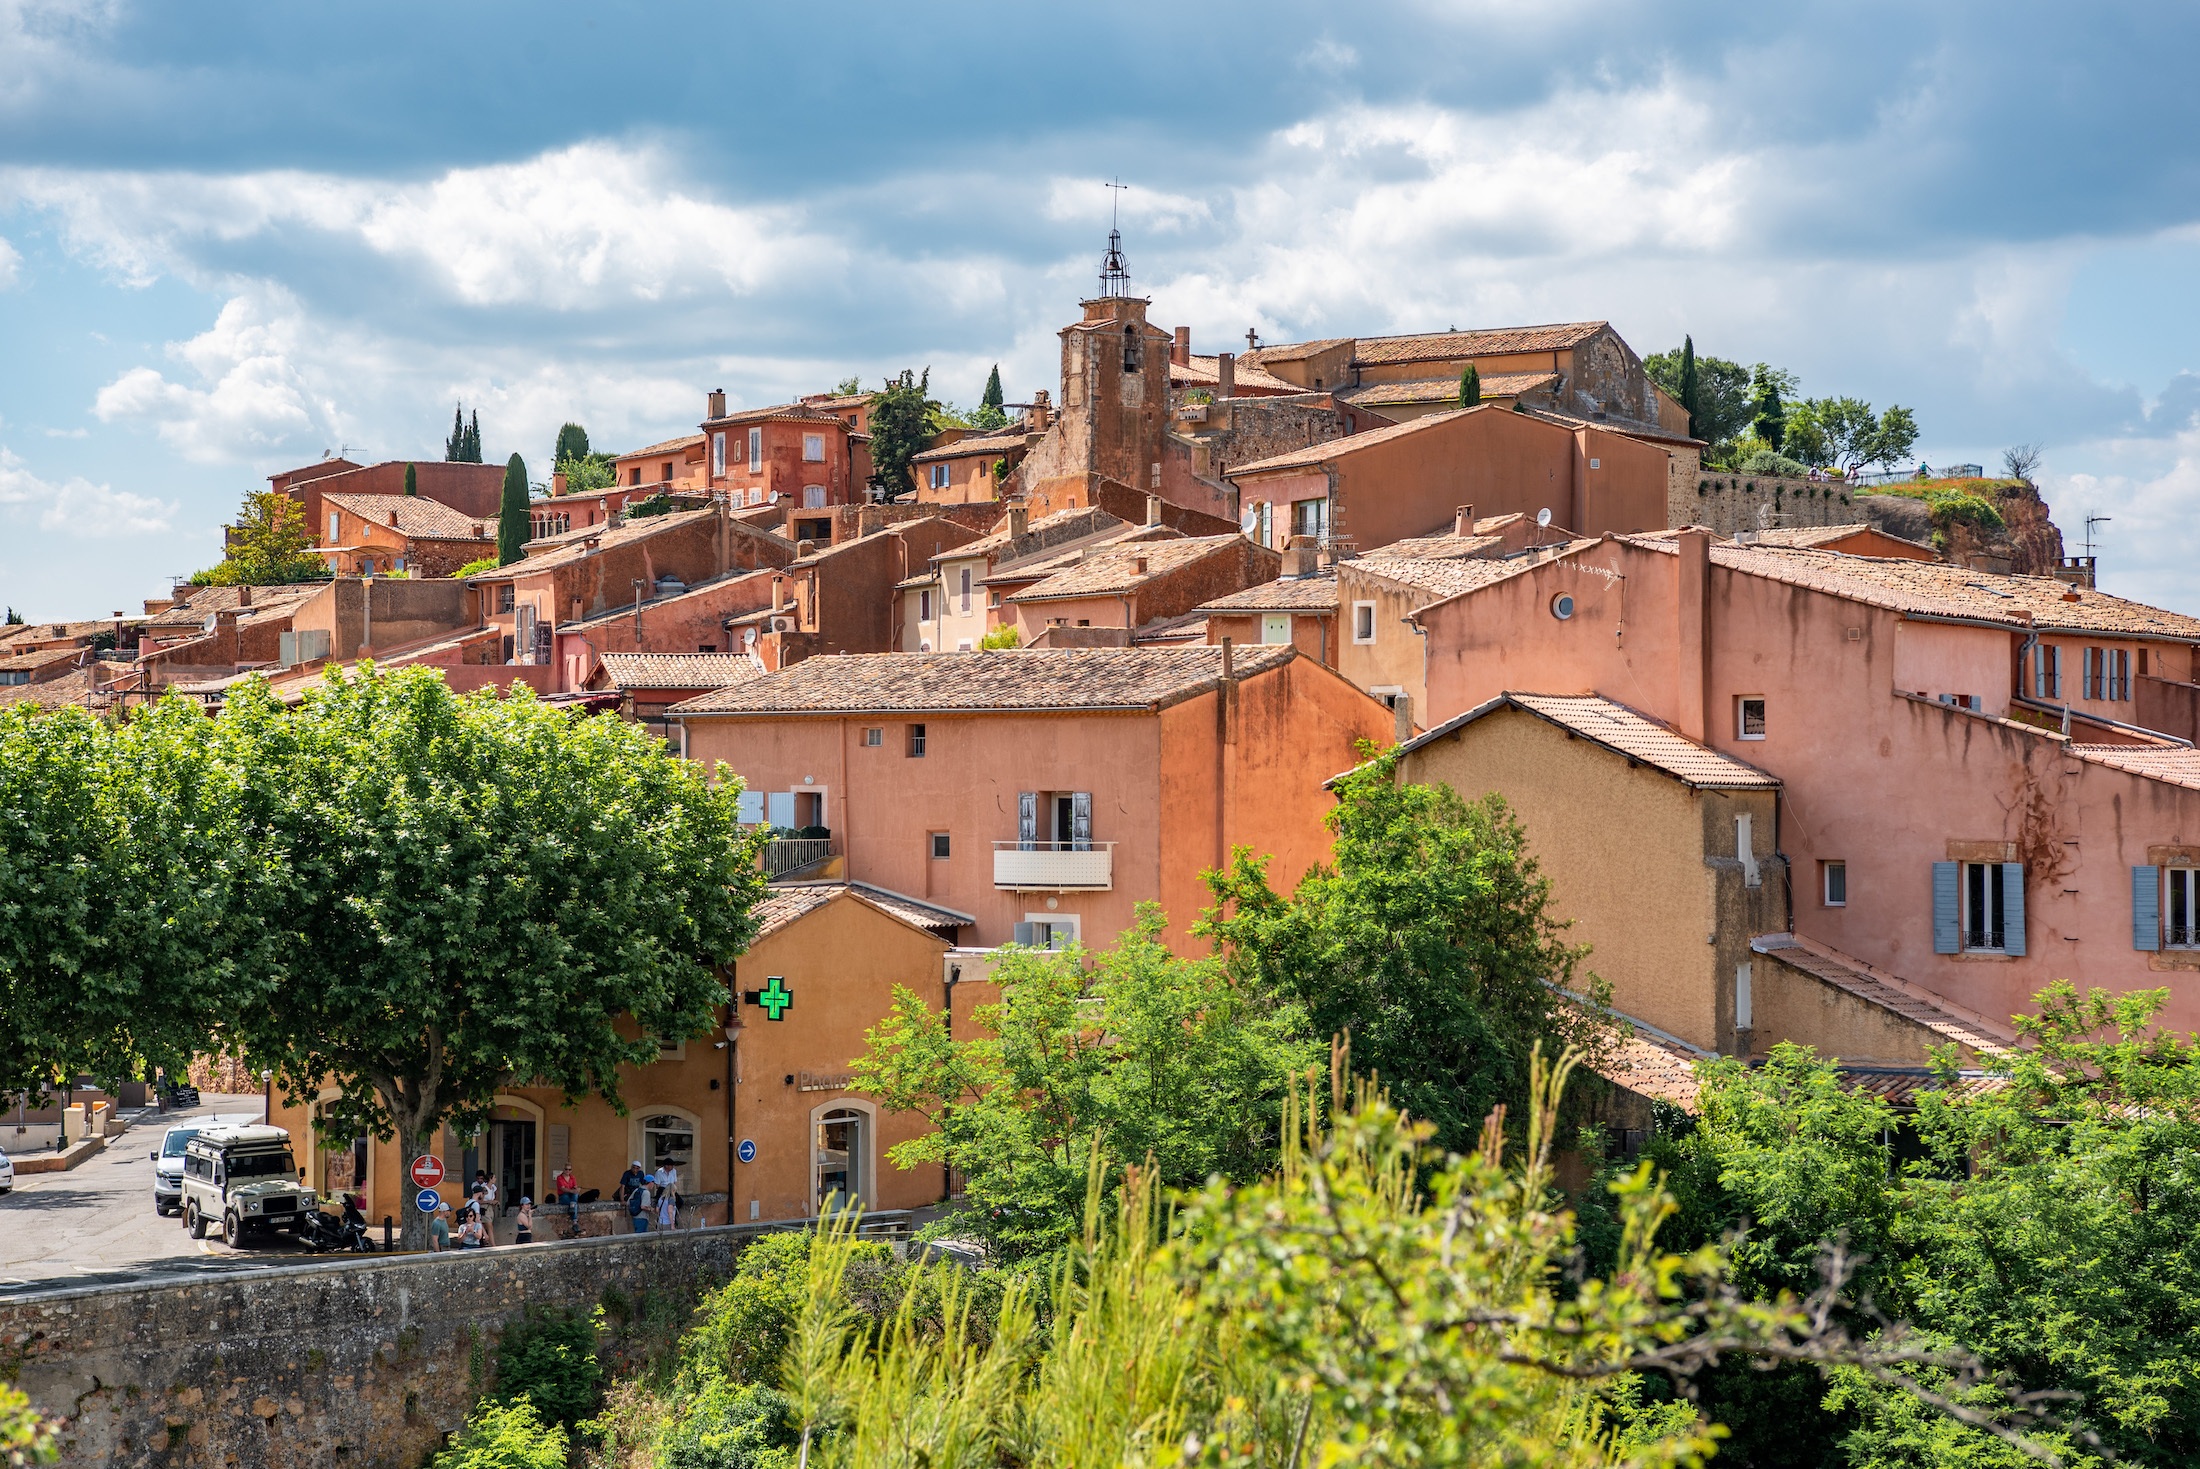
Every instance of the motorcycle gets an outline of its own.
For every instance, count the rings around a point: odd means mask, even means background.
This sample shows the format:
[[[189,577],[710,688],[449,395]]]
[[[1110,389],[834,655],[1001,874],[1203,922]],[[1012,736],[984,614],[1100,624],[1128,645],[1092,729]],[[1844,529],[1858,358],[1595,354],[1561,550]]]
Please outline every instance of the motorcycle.
[[[342,1210],[340,1216],[317,1210],[308,1216],[298,1235],[300,1242],[313,1252],[372,1253],[378,1248],[368,1233],[368,1222],[351,1195],[342,1196]]]

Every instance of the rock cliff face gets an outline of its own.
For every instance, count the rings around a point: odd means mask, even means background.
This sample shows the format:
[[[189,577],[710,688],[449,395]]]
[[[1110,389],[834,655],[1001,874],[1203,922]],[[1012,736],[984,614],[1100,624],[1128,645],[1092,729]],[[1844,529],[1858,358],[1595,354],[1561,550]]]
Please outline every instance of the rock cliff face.
[[[1980,497],[1990,499],[2004,520],[2005,528],[1978,528],[1946,516],[1936,516],[1925,500],[1893,493],[1861,494],[1855,499],[1871,523],[1888,534],[1936,545],[1953,562],[2007,571],[2018,575],[2050,576],[2062,565],[2064,541],[2036,487],[2030,484],[1980,485]]]

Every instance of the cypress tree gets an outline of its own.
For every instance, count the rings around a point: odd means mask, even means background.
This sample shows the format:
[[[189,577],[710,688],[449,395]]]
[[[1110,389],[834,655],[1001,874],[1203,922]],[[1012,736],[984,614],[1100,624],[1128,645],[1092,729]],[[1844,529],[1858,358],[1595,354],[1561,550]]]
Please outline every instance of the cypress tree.
[[[498,527],[498,545],[499,565],[509,564],[523,557],[525,544],[531,537],[530,499],[525,465],[521,456],[515,452],[508,461],[503,484]]]
[[[465,456],[466,436],[462,404],[454,405],[454,426],[446,444],[446,462],[464,462]]]
[[[1688,433],[1695,438],[1701,387],[1691,336],[1684,336],[1680,372],[1680,402],[1688,416]]]
[[[997,363],[992,368],[982,396],[982,405],[998,413],[1003,412],[1004,394]]]
[[[563,465],[569,461],[587,459],[590,455],[591,449],[589,437],[584,427],[576,423],[568,422],[559,431],[552,463],[554,467]]]
[[[408,462],[405,471],[403,493],[407,496],[417,496],[417,472],[415,464]]]
[[[1477,406],[1481,401],[1478,370],[1473,363],[1468,363],[1461,372],[1459,387],[1459,400],[1462,407]]]
[[[478,409],[472,414],[466,435],[465,454],[466,462],[475,463],[482,463],[482,443],[478,421]]]

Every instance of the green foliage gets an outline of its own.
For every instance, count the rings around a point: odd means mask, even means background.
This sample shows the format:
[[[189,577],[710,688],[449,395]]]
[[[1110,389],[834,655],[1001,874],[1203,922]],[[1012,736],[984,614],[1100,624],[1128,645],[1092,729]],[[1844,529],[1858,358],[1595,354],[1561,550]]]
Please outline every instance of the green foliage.
[[[1286,1076],[1313,1058],[1303,1012],[1290,1003],[1255,1004],[1218,959],[1182,960],[1162,943],[1163,915],[1148,903],[1114,947],[1102,951],[1005,949],[994,972],[1003,1000],[980,1009],[963,1039],[950,1034],[945,1015],[898,986],[891,1015],[867,1035],[868,1052],[855,1063],[856,1085],[891,1110],[921,1112],[934,1128],[890,1151],[897,1166],[948,1165],[964,1177],[970,1207],[955,1225],[983,1240],[998,1259],[1018,1259],[1054,1251],[1076,1234],[1095,1157],[1110,1186],[1141,1161],[1169,1187],[1192,1186],[1214,1175],[1241,1181],[1256,1177],[1274,1158]]]
[[[194,585],[286,585],[328,579],[331,575],[328,562],[311,549],[318,543],[314,530],[306,525],[302,505],[288,494],[272,490],[247,491],[229,535],[222,562],[192,577]]]
[[[870,422],[872,469],[870,484],[888,501],[898,500],[916,489],[909,461],[928,447],[936,431],[934,416],[942,406],[929,397],[929,368],[920,377],[911,369],[885,381],[883,390],[873,395]]]
[[[657,1469],[793,1469],[799,1435],[795,1428],[792,1399],[771,1387],[714,1379],[680,1409],[658,1443]]]
[[[1876,416],[1869,402],[1850,397],[1804,399],[1788,406],[1786,451],[1809,466],[1856,470],[1873,463],[1892,464],[1908,457],[1918,435],[1912,412],[1896,404]]]
[[[1688,432],[1694,436],[1701,394],[1701,379],[1691,336],[1684,336],[1676,383],[1670,391],[1688,414]]]
[[[509,1404],[487,1401],[478,1404],[451,1445],[433,1458],[431,1469],[565,1469],[569,1442],[564,1427],[544,1422],[530,1403],[523,1399]]]
[[[467,563],[452,574],[454,579],[462,579],[475,576],[498,569],[500,563],[497,557],[489,556]]]
[[[6,608],[5,614],[4,625],[9,626],[20,626],[25,625],[26,619],[11,605]]]
[[[417,466],[409,461],[405,468],[403,492],[406,496],[417,497],[418,489]]]
[[[591,452],[589,437],[584,427],[576,423],[566,422],[558,431],[551,463],[563,468],[567,461],[576,460],[590,461],[594,458]]]
[[[52,1435],[22,1393],[5,1382],[0,1382],[0,1451],[11,1466],[53,1462],[59,1456]]]
[[[1583,951],[1567,945],[1523,831],[1499,796],[1466,802],[1448,787],[1400,784],[1394,754],[1385,754],[1339,780],[1330,815],[1334,865],[1315,867],[1286,901],[1269,886],[1265,860],[1238,849],[1228,869],[1207,876],[1216,903],[1197,930],[1218,940],[1234,978],[1250,993],[1305,1010],[1314,1037],[1350,1033],[1356,1060],[1383,1083],[1404,1110],[1435,1125],[1438,1146],[1463,1151],[1491,1107],[1523,1097],[1535,1044],[1596,1046],[1599,1024],[1583,1009],[1553,1002],[1552,986],[1571,990]]]
[[[248,1051],[289,1096],[312,1096],[332,1084],[342,1096],[322,1110],[330,1135],[397,1137],[406,1166],[445,1121],[466,1132],[484,1120],[495,1089],[523,1081],[619,1103],[620,1069],[655,1059],[658,1037],[688,1038],[709,1028],[725,990],[714,969],[741,951],[754,930],[748,910],[762,888],[751,841],[737,827],[737,779],[713,783],[638,727],[608,717],[576,718],[525,693],[454,696],[433,669],[376,670],[336,676],[290,711],[255,681],[232,691],[216,728],[219,760],[242,783],[253,888],[244,909],[275,936],[258,995],[237,1021]],[[407,1192],[408,1240],[421,1231]]]
[[[515,452],[508,461],[501,494],[498,529],[499,564],[509,564],[523,557],[525,544],[532,536],[531,502],[524,460]]]
[[[1746,475],[1803,477],[1808,475],[1810,466],[1768,448],[1753,451],[1737,465],[1737,472]]]
[[[1007,426],[1008,419],[1003,406],[1005,398],[997,363],[991,369],[982,395],[980,407],[973,416],[975,426],[985,429],[997,429]]]
[[[1459,402],[1462,407],[1477,406],[1481,400],[1478,369],[1473,363],[1469,363],[1462,369],[1459,385]]]
[[[986,650],[997,650],[1014,649],[1020,645],[1020,631],[1014,626],[1005,624],[984,634],[979,643],[980,648]]]
[[[668,493],[660,492],[637,502],[630,502],[622,513],[625,520],[652,518],[672,513],[673,503]]]
[[[678,1377],[684,1389],[691,1392],[716,1379],[739,1384],[776,1382],[778,1366],[788,1347],[801,1306],[811,1241],[805,1233],[773,1233],[754,1240],[741,1253],[733,1279],[705,1299],[697,1308],[695,1324],[682,1340]]]
[[[555,460],[556,472],[564,477],[564,495],[593,493],[614,486],[615,473],[612,461],[600,456],[583,455]]]
[[[602,1313],[535,1309],[506,1329],[498,1345],[493,1401],[507,1404],[530,1402],[544,1421],[568,1430],[593,1414],[601,1402],[603,1376],[597,1349]]]
[[[462,405],[455,406],[453,429],[446,443],[446,462],[482,463],[483,459],[477,409],[470,424],[466,420]]]
[[[1793,374],[1759,363],[1752,368],[1750,407],[1750,428],[1757,437],[1777,451],[1784,446],[1786,409],[1785,400],[1796,392],[1797,382]]]
[[[1952,489],[1934,489],[1927,492],[1924,498],[1937,528],[1945,532],[1951,525],[1962,524],[1984,532],[2006,529],[2006,521],[1993,501],[1974,493]]]
[[[1751,421],[1750,397],[1751,369],[1729,360],[1694,354],[1690,337],[1681,349],[1653,354],[1644,360],[1645,371],[1662,388],[1690,409],[1694,436],[1710,444],[1707,460],[1724,464],[1723,448],[1743,433]],[[1683,368],[1692,362],[1696,371],[1694,402],[1690,404]]]
[[[837,384],[833,390],[834,395],[840,397],[850,397],[862,395],[863,391],[860,376],[852,375]]]
[[[71,707],[45,712],[24,704],[0,710],[0,910],[0,1097],[34,1095],[57,1079],[87,1073],[108,1084],[148,1074],[153,1066],[179,1073],[195,1053],[219,1049],[213,1038],[246,993],[239,980],[264,962],[267,933],[238,904],[257,867],[242,828],[238,771],[219,756],[213,723],[188,700],[172,696],[116,724]]]

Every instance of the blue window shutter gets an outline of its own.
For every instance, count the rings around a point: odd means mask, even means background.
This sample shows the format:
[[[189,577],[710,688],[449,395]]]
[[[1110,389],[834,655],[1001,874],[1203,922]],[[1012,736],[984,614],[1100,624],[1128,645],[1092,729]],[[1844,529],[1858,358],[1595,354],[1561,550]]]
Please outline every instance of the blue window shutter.
[[[1038,834],[1038,822],[1037,793],[1032,791],[1018,792],[1018,837],[1020,850],[1031,850],[1035,848]]]
[[[2024,896],[2023,892],[2024,868],[2022,863],[2003,863],[2003,922],[2004,952],[2013,956],[2026,955]]]
[[[737,819],[740,823],[752,825],[761,824],[765,817],[764,792],[743,789],[737,797]]]
[[[1959,898],[1960,864],[1953,862],[1934,862],[1932,868],[1933,936],[1935,953],[1952,954],[1960,951]]]
[[[2135,951],[2159,952],[2161,943],[2160,904],[2160,868],[2152,865],[2136,866],[2131,868],[2133,941]]]
[[[1014,925],[1014,943],[1025,946],[1032,946],[1036,944],[1036,925],[1029,922],[1020,922]]]

